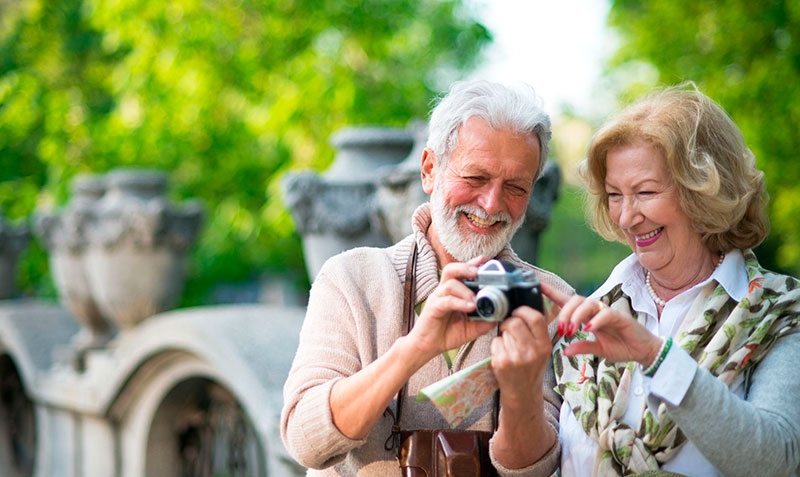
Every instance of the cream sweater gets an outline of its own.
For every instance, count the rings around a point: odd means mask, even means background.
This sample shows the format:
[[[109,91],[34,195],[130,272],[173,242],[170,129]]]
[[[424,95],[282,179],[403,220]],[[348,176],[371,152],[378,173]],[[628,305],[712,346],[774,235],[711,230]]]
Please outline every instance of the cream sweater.
[[[330,388],[338,380],[354,374],[386,352],[393,342],[402,335],[403,286],[406,263],[414,240],[418,245],[416,276],[416,303],[426,299],[438,284],[437,259],[425,234],[430,224],[430,208],[425,203],[413,214],[414,233],[389,248],[356,248],[328,259],[314,281],[296,355],[284,388],[284,405],[281,417],[281,432],[283,441],[291,455],[314,476],[387,476],[400,474],[394,451],[385,451],[384,444],[391,431],[392,419],[385,415],[364,440],[352,440],[340,433],[333,423],[329,403]],[[440,356],[430,361],[411,378],[403,409],[402,429],[449,428],[448,424],[430,402],[417,403],[414,398],[420,389],[448,375],[450,371],[444,358]],[[558,468],[561,448],[557,442],[547,455],[533,466],[513,471],[497,467],[502,476],[549,476]],[[510,248],[505,248],[497,258],[509,261],[524,269],[535,269],[541,281],[571,294],[573,289],[557,276],[521,261]],[[454,370],[462,369],[490,355],[492,332],[477,339],[471,348],[454,363]],[[463,429],[491,430],[492,401],[490,400],[469,416],[459,427]],[[544,388],[546,417],[557,433],[561,399],[552,389]],[[552,376],[545,376],[545,383],[552,382]],[[552,374],[552,366],[547,366],[547,372]]]

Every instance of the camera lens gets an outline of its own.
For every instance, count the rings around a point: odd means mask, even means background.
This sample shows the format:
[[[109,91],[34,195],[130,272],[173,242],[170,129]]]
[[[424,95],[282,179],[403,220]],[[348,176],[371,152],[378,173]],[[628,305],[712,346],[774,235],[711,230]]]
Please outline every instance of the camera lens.
[[[488,286],[480,289],[476,296],[476,313],[483,319],[489,321],[501,321],[507,316],[508,310],[508,302],[505,293],[501,290],[492,286]]]

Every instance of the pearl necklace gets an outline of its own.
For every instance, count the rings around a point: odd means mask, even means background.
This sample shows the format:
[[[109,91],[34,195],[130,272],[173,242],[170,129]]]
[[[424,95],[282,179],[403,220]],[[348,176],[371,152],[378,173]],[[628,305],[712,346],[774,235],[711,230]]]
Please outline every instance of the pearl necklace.
[[[651,274],[649,270],[647,270],[645,283],[648,291],[651,296],[656,304],[661,308],[665,307],[667,302],[659,296],[657,294],[653,288],[651,284]],[[720,266],[723,261],[725,256],[724,254],[720,254],[720,256],[714,270]]]

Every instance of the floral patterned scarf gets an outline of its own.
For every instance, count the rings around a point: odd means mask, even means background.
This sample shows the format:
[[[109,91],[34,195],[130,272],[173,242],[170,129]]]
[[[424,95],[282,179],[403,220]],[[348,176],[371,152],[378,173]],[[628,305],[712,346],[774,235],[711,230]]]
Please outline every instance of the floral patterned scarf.
[[[747,295],[737,304],[715,280],[705,286],[690,308],[675,337],[675,343],[686,351],[704,368],[730,386],[740,374],[753,368],[767,353],[777,338],[800,324],[800,282],[795,278],[767,271],[760,267],[754,254],[749,250],[744,253],[749,286]],[[660,404],[655,415],[646,406],[639,430],[634,429],[621,421],[627,407],[631,377],[636,363],[614,363],[589,355],[570,357],[563,356],[562,350],[571,340],[585,337],[580,332],[573,337],[560,340],[554,348],[554,364],[557,381],[556,389],[568,404],[583,429],[599,445],[593,475],[628,475],[642,471],[659,469],[660,464],[669,460],[686,440],[685,436],[670,418],[664,403]],[[618,286],[601,298],[610,307],[633,315],[629,299]],[[644,317],[639,315],[636,319],[643,323]]]

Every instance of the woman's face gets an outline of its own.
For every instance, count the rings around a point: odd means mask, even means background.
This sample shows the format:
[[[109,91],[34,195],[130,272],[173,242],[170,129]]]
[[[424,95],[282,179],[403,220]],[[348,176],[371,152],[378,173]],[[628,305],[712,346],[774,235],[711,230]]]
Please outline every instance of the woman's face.
[[[665,157],[661,151],[646,142],[639,142],[612,149],[606,155],[607,171],[605,181],[609,210],[612,220],[621,227],[631,248],[643,266],[652,271],[661,271],[679,274],[683,271],[694,270],[692,263],[697,263],[708,252],[702,243],[700,234],[694,231],[690,220],[681,208],[676,188],[667,170]]]

